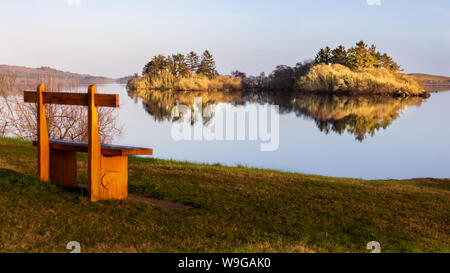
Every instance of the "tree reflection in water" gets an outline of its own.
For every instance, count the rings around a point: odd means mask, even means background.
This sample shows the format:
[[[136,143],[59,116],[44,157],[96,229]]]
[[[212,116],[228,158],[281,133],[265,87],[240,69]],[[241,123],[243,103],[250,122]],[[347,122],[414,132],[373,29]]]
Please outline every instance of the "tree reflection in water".
[[[171,91],[161,91],[141,92],[128,89],[128,94],[136,101],[141,98],[146,111],[157,121],[170,121],[177,122],[171,116],[173,107],[182,104],[192,107],[195,97],[202,97],[203,109],[209,105],[214,106],[220,103],[226,103],[236,106],[250,104],[268,104],[279,105],[280,114],[295,113],[297,117],[305,117],[313,120],[321,131],[327,134],[333,132],[340,134],[346,132],[355,136],[356,140],[362,142],[368,135],[373,136],[381,129],[387,129],[392,122],[398,118],[404,109],[411,106],[419,105],[427,99],[420,97],[413,97],[399,98],[388,96],[352,96],[315,94],[298,92],[253,92],[249,91],[229,92]],[[203,119],[203,125],[207,126],[212,117]],[[192,124],[197,122],[192,114]]]

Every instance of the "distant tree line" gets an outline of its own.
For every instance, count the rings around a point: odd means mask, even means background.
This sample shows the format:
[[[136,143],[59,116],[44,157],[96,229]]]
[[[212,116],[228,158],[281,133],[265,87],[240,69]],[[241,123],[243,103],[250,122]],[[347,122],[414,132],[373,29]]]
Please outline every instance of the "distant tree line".
[[[400,66],[389,56],[385,53],[381,53],[377,51],[375,45],[371,45],[370,47],[361,40],[361,41],[355,44],[357,45],[346,50],[344,46],[340,45],[336,48],[332,50],[329,46],[320,49],[315,58],[314,64],[318,64],[322,63],[329,64],[340,64],[348,67],[353,70],[365,68],[384,68],[394,72],[400,72]]]
[[[167,56],[159,55],[155,56],[144,66],[143,73],[144,77],[146,75],[151,77],[160,75],[164,71],[169,73],[176,77],[180,76],[183,77],[189,76],[190,74],[195,73],[204,75],[211,79],[217,76],[218,74],[213,56],[208,50],[205,50],[201,57],[196,53],[192,51],[186,55],[182,54],[176,54]]]

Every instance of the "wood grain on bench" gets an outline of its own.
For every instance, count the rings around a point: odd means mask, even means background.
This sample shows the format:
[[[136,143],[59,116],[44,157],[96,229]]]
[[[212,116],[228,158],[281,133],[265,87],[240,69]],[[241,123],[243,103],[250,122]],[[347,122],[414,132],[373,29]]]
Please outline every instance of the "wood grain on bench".
[[[70,105],[87,106],[88,104],[88,94],[82,93],[55,92],[54,92],[43,92],[43,104],[49,104]],[[95,94],[95,107],[119,107],[119,96],[116,94]],[[24,102],[29,103],[33,103],[37,102],[37,97],[38,95],[36,91],[24,91]]]
[[[35,91],[24,91],[24,102],[37,104],[37,116],[38,138],[33,144],[38,146],[38,167],[40,179],[45,182],[51,181],[56,184],[67,187],[75,187],[77,180],[77,152],[88,153],[87,161],[88,165],[88,190],[90,201],[95,202],[103,200],[123,200],[128,198],[128,156],[137,155],[153,155],[153,149],[125,146],[101,144],[100,139],[98,121],[98,107],[119,107],[119,95],[97,94],[96,84],[88,87],[88,93],[45,92],[45,85],[39,85]],[[45,108],[45,104],[78,105],[87,106],[88,114],[88,143],[62,140],[49,140]]]
[[[105,156],[121,156],[144,155],[153,155],[153,149],[144,148],[128,146],[115,145],[105,144],[101,144],[101,153]],[[79,142],[60,140],[50,140],[50,149],[55,150],[76,151],[74,152],[88,153],[88,143],[84,142]],[[37,146],[37,141],[33,141],[33,145]]]

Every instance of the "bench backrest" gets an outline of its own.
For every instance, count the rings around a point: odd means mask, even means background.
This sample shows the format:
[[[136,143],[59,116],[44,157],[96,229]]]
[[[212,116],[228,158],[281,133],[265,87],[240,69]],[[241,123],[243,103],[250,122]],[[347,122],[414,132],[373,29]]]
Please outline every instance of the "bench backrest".
[[[37,138],[38,146],[38,167],[39,175],[42,181],[50,181],[50,175],[49,157],[50,149],[48,131],[45,110],[45,104],[74,105],[88,106],[89,131],[88,134],[88,152],[89,162],[96,162],[100,156],[101,152],[101,148],[98,123],[98,112],[97,107],[119,107],[119,95],[115,94],[96,94],[96,85],[89,86],[87,93],[45,92],[45,86],[42,84],[37,87],[37,91],[24,91],[24,102],[29,103],[37,103],[37,122],[38,134]]]

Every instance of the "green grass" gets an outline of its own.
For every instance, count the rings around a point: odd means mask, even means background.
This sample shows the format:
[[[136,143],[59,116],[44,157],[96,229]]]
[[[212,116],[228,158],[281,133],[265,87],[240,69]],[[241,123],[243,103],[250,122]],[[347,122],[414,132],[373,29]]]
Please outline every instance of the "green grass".
[[[377,181],[369,181],[287,173],[257,169],[226,167],[219,165],[205,165],[154,159],[130,158],[129,192],[193,206],[190,210],[167,210],[154,207],[148,204],[129,201],[114,201],[90,203],[85,193],[79,190],[66,191],[51,184],[41,183],[36,177],[36,149],[30,143],[0,138],[0,252],[64,252],[68,241],[80,241],[83,252],[367,252],[366,245],[369,241],[380,241],[383,252],[450,252],[450,180],[429,179]],[[80,182],[85,182],[86,156],[81,155],[79,160]]]

